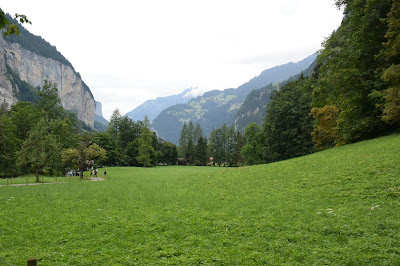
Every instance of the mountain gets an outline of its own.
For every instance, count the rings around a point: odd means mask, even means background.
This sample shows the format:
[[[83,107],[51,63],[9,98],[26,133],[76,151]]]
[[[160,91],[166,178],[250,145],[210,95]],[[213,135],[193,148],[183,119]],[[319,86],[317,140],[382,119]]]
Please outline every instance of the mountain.
[[[192,99],[186,104],[178,104],[170,107],[162,111],[153,121],[152,126],[159,136],[174,143],[178,143],[179,136],[183,123],[191,121],[194,123],[198,122],[207,136],[208,136],[212,129],[220,127],[224,123],[229,124],[233,124],[235,120],[236,114],[244,102],[247,96],[252,90],[262,88],[270,84],[282,82],[308,68],[312,62],[316,59],[316,55],[312,55],[296,63],[290,63],[278,66],[265,70],[259,75],[235,89],[227,89],[222,91],[216,90],[204,93],[203,95]]]
[[[128,117],[135,121],[140,120],[144,120],[145,115],[147,115],[150,122],[152,122],[154,118],[158,116],[161,111],[171,106],[178,104],[187,103],[190,99],[199,94],[197,88],[188,88],[181,93],[176,95],[169,96],[163,97],[159,97],[155,99],[149,100],[145,102],[131,111],[124,115]]]
[[[94,118],[94,126],[96,130],[100,132],[104,132],[107,131],[108,124],[109,122],[103,117],[102,110],[102,103],[98,101],[95,101],[96,105],[95,113]]]
[[[5,37],[0,33],[0,102],[5,103],[10,106],[19,100],[30,101],[34,101],[36,96],[35,90],[40,89],[43,85],[45,80],[54,82],[57,86],[62,106],[67,110],[69,110],[77,114],[77,118],[92,128],[94,128],[95,101],[92,93],[89,88],[82,80],[80,74],[76,72],[71,63],[53,46],[40,37],[32,34],[20,25],[18,25],[20,29],[20,35],[13,35]],[[18,23],[9,16],[7,18],[14,23]]]
[[[266,108],[270,101],[270,97],[273,91],[277,90],[283,86],[288,82],[293,80],[297,80],[300,76],[300,74],[296,74],[288,79],[279,83],[273,84],[272,83],[267,86],[260,89],[256,89],[251,91],[246,98],[246,99],[236,114],[234,124],[236,129],[244,132],[245,127],[251,123],[256,123],[261,126],[263,122],[265,116]],[[302,72],[305,77],[310,77],[312,74],[317,62],[314,60],[308,68]]]

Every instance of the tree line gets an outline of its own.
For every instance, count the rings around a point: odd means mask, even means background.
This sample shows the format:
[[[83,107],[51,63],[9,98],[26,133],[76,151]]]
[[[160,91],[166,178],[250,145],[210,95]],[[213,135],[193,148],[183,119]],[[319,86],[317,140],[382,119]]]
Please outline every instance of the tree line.
[[[121,117],[117,109],[114,113],[106,133],[89,132],[80,126],[82,122],[77,119],[75,114],[65,110],[62,106],[55,83],[45,81],[42,89],[37,91],[37,100],[32,103],[30,102],[19,101],[9,108],[3,103],[0,109],[0,177],[7,177],[16,176],[28,173],[34,173],[38,182],[40,173],[52,175],[63,175],[70,169],[80,170],[80,176],[83,177],[83,171],[89,167],[106,166],[152,166],[160,163],[169,164],[177,164],[177,147],[171,143],[158,138],[156,134],[150,130],[150,125],[148,120],[134,122],[126,117]]]
[[[343,10],[344,16],[341,25],[323,44],[323,48],[317,58],[317,63],[311,76],[302,75],[296,80],[287,82],[284,86],[272,93],[265,115],[262,126],[252,123],[245,128],[244,143],[240,149],[238,134],[226,133],[235,130],[225,126],[212,132],[209,138],[208,155],[225,165],[234,165],[233,154],[237,154],[236,163],[254,164],[274,162],[304,155],[320,150],[376,137],[398,131],[400,122],[400,0],[337,0],[335,5]]]
[[[156,133],[150,130],[150,123],[146,115],[144,121],[134,121],[129,117],[121,115],[118,109],[115,109],[111,116],[107,132],[99,133],[95,134],[92,140],[107,151],[107,158],[99,160],[99,164],[110,166],[153,166],[159,164],[176,164],[178,156],[177,147],[172,143],[159,138]]]

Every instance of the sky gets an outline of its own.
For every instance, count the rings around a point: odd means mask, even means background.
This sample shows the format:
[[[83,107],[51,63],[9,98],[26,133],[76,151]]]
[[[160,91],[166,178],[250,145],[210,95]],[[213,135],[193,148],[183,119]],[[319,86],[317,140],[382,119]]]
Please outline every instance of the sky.
[[[39,35],[56,47],[71,63],[91,90],[96,100],[102,102],[104,118],[108,119],[117,107],[123,115],[147,100],[177,94],[190,87],[196,88],[197,93],[216,89],[220,90],[237,87],[269,68],[290,62],[297,62],[321,49],[321,44],[340,24],[343,14],[334,6],[334,0],[149,0],[117,0],[111,1],[73,0],[65,1],[43,0],[0,0],[0,8],[12,15],[17,13],[26,15],[33,24],[24,26],[33,34]]]

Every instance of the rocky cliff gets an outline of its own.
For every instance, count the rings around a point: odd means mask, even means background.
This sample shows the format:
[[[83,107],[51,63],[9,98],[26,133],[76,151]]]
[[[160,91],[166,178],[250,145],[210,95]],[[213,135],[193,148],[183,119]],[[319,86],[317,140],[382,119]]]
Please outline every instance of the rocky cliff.
[[[16,73],[18,74],[21,80],[25,81],[34,87],[42,87],[45,80],[55,82],[57,86],[62,105],[66,110],[70,110],[77,114],[77,118],[84,122],[88,125],[93,128],[94,126],[95,101],[91,92],[71,66],[68,66],[50,58],[44,57],[23,48],[19,44],[6,41],[1,35],[0,40],[0,102],[6,102],[9,106],[17,101],[16,92],[7,76],[6,64]]]

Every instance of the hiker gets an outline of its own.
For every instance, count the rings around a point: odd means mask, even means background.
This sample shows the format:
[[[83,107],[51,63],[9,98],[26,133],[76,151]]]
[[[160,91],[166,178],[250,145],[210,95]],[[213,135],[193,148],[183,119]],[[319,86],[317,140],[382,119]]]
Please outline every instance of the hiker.
[[[90,173],[90,176],[92,176],[93,172],[92,170]]]
[[[75,176],[75,171],[73,169],[72,176]]]

